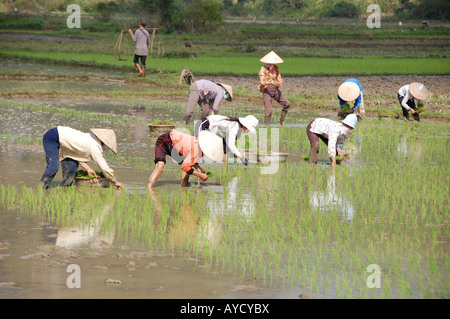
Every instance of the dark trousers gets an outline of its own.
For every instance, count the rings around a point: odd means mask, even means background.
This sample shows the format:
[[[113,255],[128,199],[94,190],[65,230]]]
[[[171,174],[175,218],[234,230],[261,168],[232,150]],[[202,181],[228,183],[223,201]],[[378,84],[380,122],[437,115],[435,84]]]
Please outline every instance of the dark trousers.
[[[134,63],[135,65],[139,63],[139,59],[140,61],[140,63],[143,69],[144,68],[146,67],[146,60],[147,56],[140,56],[135,54],[134,57]]]
[[[56,127],[46,132],[43,137],[43,145],[46,156],[46,169],[41,179],[44,189],[47,189],[55,176],[59,169],[59,148],[60,150],[59,135]],[[73,182],[78,169],[79,162],[69,158],[64,159],[66,160],[61,161],[63,180],[60,186],[68,186]]]
[[[409,111],[402,106],[402,104],[401,104],[404,98],[404,97],[399,94],[398,95],[398,99],[402,109],[403,115],[405,118],[409,119]],[[414,99],[411,99],[407,101],[407,105],[416,111],[417,111],[417,107],[416,107]],[[416,121],[420,121],[420,118],[418,113],[416,113],[412,115]]]

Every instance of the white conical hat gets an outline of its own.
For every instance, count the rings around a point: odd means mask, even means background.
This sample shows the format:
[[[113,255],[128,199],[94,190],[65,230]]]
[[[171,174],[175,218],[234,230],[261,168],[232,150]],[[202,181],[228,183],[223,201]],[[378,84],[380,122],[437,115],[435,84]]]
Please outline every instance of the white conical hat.
[[[271,64],[277,64],[285,62],[273,51],[271,51],[262,58],[260,60],[261,62]]]
[[[115,153],[117,154],[117,149],[116,136],[114,131],[110,129],[91,128],[90,130],[109,148]]]
[[[200,147],[205,156],[212,160],[216,162],[223,162],[224,153],[223,150],[223,139],[215,134],[206,130],[204,130],[199,133],[198,139]]]
[[[420,100],[423,100],[427,98],[429,94],[429,93],[427,89],[423,84],[415,82],[414,82],[410,84],[409,89],[412,96]]]
[[[221,86],[229,93],[230,97],[231,98],[227,99],[230,103],[232,101],[233,97],[232,87],[223,83],[216,83]]]
[[[249,115],[244,118],[243,117],[239,117],[239,122],[244,126],[252,133],[256,133],[256,129],[255,129],[258,124],[259,121],[253,115]]]
[[[352,82],[345,82],[343,83],[342,83],[338,90],[338,94],[341,99],[345,101],[352,101],[357,99],[361,92],[359,87],[356,83]]]

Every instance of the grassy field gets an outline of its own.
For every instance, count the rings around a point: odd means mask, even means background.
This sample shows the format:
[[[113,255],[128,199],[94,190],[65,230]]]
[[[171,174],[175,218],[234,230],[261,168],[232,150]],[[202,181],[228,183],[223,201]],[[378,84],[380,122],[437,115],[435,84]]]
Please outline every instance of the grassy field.
[[[362,57],[318,58],[284,58],[285,63],[281,67],[285,76],[315,75],[343,75],[347,74],[364,75],[409,74],[450,74],[450,62],[445,58],[384,57],[368,56]],[[244,56],[226,57],[214,57],[202,56],[197,58],[163,58],[149,59],[147,65],[150,70],[159,70],[164,72],[179,73],[184,67],[188,67],[194,74],[203,75],[223,75],[256,76],[262,64],[257,58]],[[43,62],[51,62],[55,64],[65,64],[114,68],[126,70],[134,70],[132,57],[128,56],[126,61],[119,61],[113,55],[85,53],[44,52],[4,51],[0,53],[3,57],[11,57]]]

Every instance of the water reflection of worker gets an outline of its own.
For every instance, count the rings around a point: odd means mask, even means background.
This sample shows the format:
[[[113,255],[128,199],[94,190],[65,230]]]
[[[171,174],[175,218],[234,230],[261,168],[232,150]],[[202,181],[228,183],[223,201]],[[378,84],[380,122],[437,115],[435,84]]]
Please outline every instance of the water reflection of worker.
[[[204,118],[208,116],[211,110],[214,114],[218,114],[219,110],[219,106],[223,99],[232,102],[233,98],[232,87],[222,83],[215,83],[208,80],[202,79],[194,82],[190,87],[188,105],[181,124],[185,125],[189,123],[191,117],[195,110],[197,103],[201,109],[201,118]]]
[[[190,174],[198,177],[203,181],[207,181],[208,177],[205,170],[200,167],[198,163],[203,155],[197,139],[193,136],[181,132],[173,129],[170,132],[162,134],[156,141],[155,148],[155,160],[154,158],[155,167],[149,178],[148,185],[148,189],[152,188],[163,171],[166,163],[166,156],[170,156],[181,165],[182,172],[181,186],[187,186]]]
[[[291,103],[283,94],[280,89],[283,83],[279,68],[276,64],[279,64],[284,62],[273,50],[259,60],[266,64],[261,67],[259,74],[260,83],[258,88],[263,95],[265,111],[265,124],[270,126],[272,117],[272,99],[275,99],[283,108],[280,116],[279,123],[284,126],[284,121],[290,107]]]
[[[94,218],[86,225],[85,224],[78,226],[69,226],[59,227],[55,244],[55,246],[71,249],[85,245],[88,245],[92,248],[97,248],[95,249],[110,247],[112,246],[115,236],[115,231],[114,226],[106,232],[102,232],[100,226],[113,206],[110,204],[106,204],[103,209],[100,215]]]
[[[256,133],[256,126],[258,125],[258,121],[252,114],[245,117],[234,118],[220,115],[211,115],[197,122],[194,131],[195,136],[198,137],[201,130],[208,130],[213,133],[219,135],[218,132],[226,133],[226,140],[223,136],[224,163],[226,162],[227,150],[228,149],[239,158],[244,165],[248,165],[248,161],[236,147],[236,141],[241,135],[241,133],[246,133],[250,132],[254,134]]]
[[[342,83],[338,89],[337,97],[339,101],[340,109],[339,107],[338,117],[342,119],[346,117],[349,114],[353,113],[363,118],[365,117],[364,101],[363,96],[363,87],[357,79],[353,78],[349,78]],[[350,107],[349,104],[354,101],[353,107]]]
[[[117,154],[117,150],[116,137],[114,131],[109,129],[91,129],[92,133],[84,133],[69,127],[62,126],[58,126],[47,131],[43,137],[43,145],[46,156],[47,167],[41,179],[41,184],[44,189],[48,188],[59,169],[59,161],[61,163],[63,178],[61,186],[67,186],[73,183],[79,164],[87,171],[89,175],[96,176],[92,181],[95,183],[99,182],[98,176],[95,171],[86,163],[93,160],[106,176],[119,190],[122,186],[115,176],[114,172],[108,165],[103,156],[103,152],[109,149]]]
[[[350,137],[357,123],[357,116],[354,114],[349,114],[341,123],[325,118],[317,118],[310,122],[306,129],[307,135],[311,146],[309,158],[310,163],[314,165],[317,163],[319,150],[319,139],[323,141],[328,147],[328,154],[332,162],[332,166],[335,167],[336,163],[336,155],[341,156],[344,143],[348,137]]]
[[[310,195],[310,202],[313,207],[316,211],[322,211],[331,210],[335,209],[342,212],[342,216],[345,220],[350,221],[354,218],[354,208],[351,202],[343,196],[339,196],[336,190],[336,175],[332,172],[327,180],[327,184],[325,190],[321,190],[317,189]]]
[[[413,82],[413,83],[406,85],[402,87],[398,90],[398,99],[402,108],[403,116],[406,120],[410,121],[409,112],[413,113],[413,116],[416,121],[420,121],[419,113],[417,112],[418,108],[417,107],[414,99],[418,99],[418,105],[421,106],[423,105],[423,101],[428,97],[429,93],[426,87],[422,83]]]
[[[189,200],[183,199],[179,210],[173,211],[166,225],[161,225],[162,207],[158,199],[156,191],[152,188],[149,191],[155,205],[154,212],[154,222],[155,228],[165,228],[168,237],[174,245],[182,245],[194,239],[198,231],[200,219],[200,214],[189,204]],[[183,197],[185,193],[182,190],[181,196]]]

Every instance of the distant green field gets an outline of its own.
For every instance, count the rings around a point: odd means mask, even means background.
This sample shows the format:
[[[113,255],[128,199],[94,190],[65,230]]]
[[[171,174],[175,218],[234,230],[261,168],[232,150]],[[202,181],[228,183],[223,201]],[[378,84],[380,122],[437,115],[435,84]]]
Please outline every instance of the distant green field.
[[[343,57],[333,58],[295,57],[285,58],[284,63],[280,66],[283,76],[310,75],[372,75],[395,74],[450,74],[450,60],[446,58],[427,58],[365,56],[363,57]],[[194,74],[205,75],[215,74],[230,75],[254,75],[258,73],[262,63],[256,58],[246,56],[238,57],[200,57],[194,58],[149,58],[147,64],[149,70],[156,69],[163,71],[179,73],[184,67],[188,67]],[[113,55],[99,54],[88,54],[55,52],[2,51],[0,55],[11,57],[28,58],[34,60],[62,63],[85,64],[96,66],[116,67],[123,69],[134,69],[132,57],[128,57],[126,61],[119,61]]]

